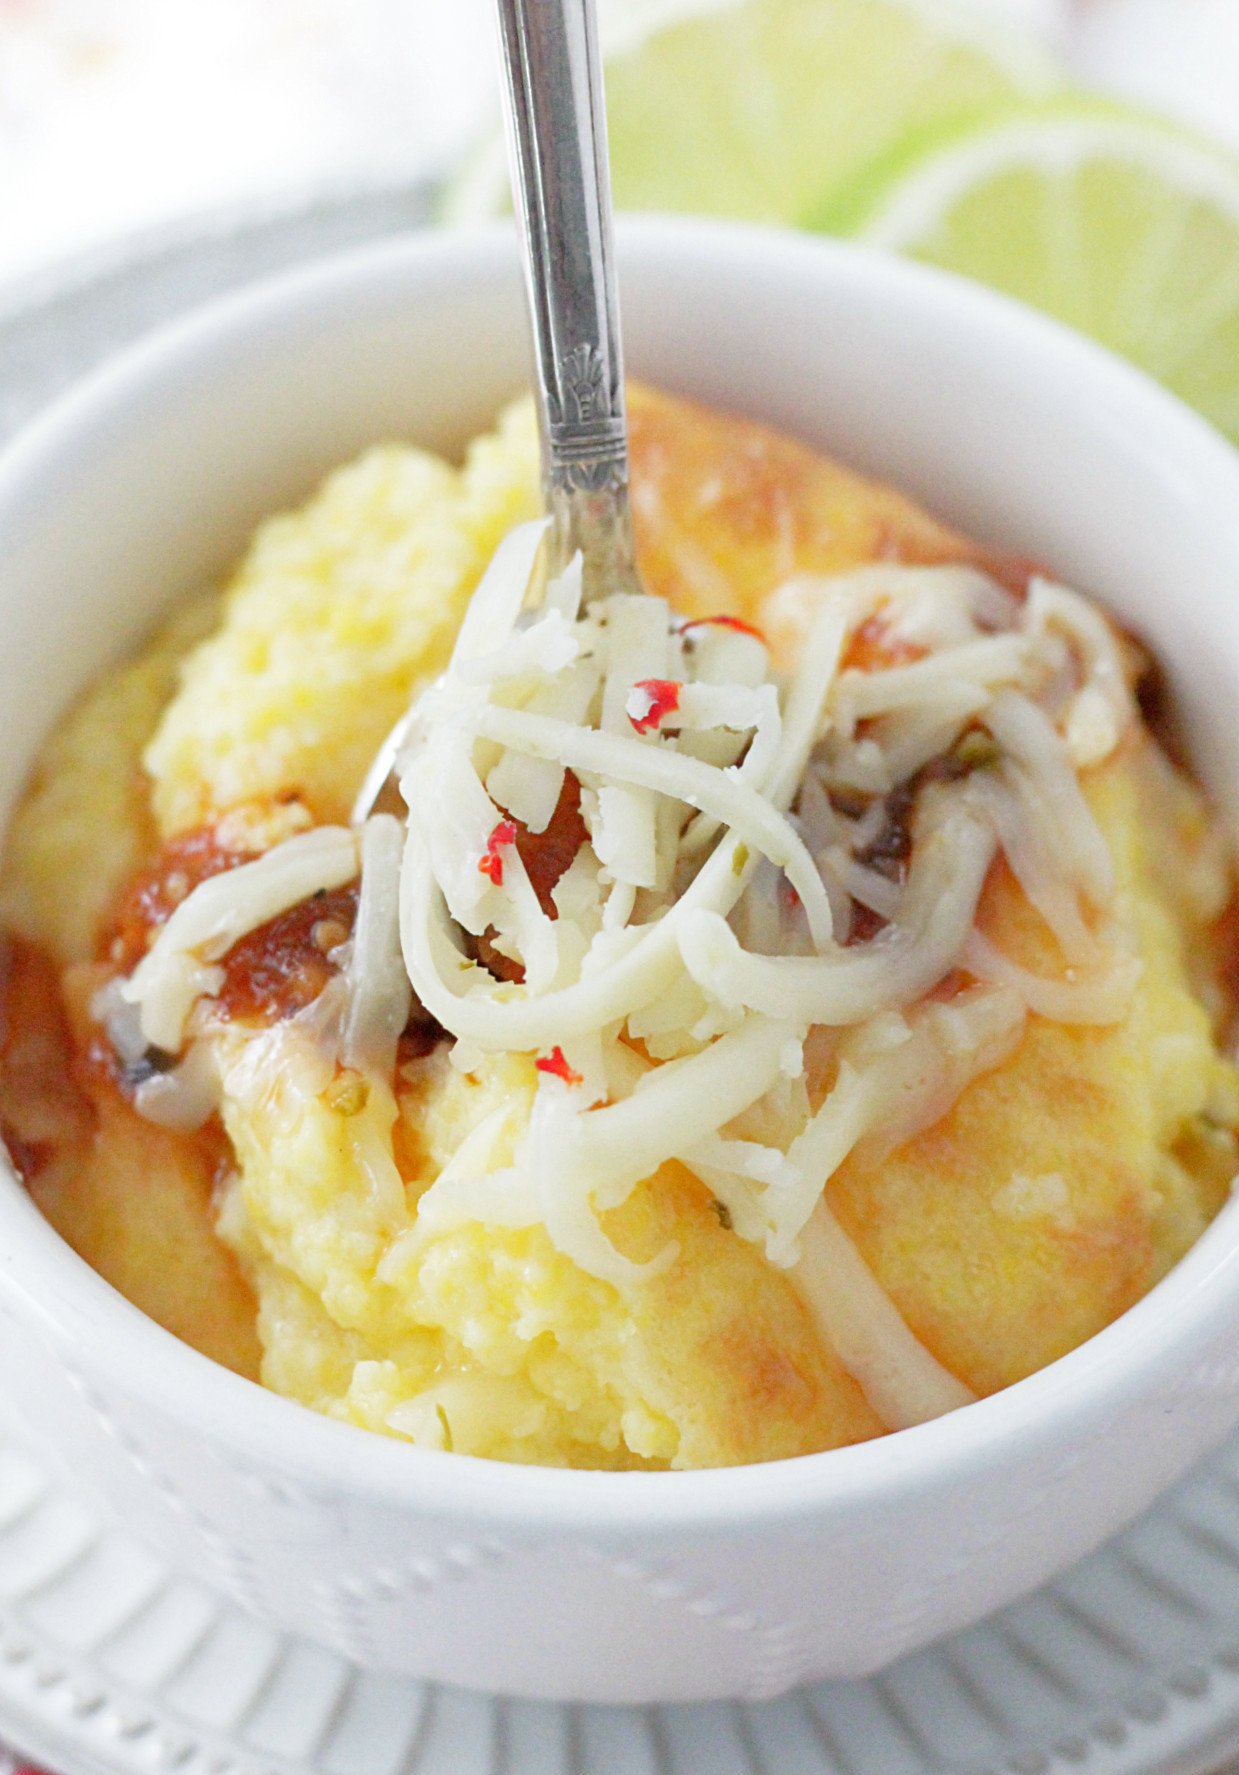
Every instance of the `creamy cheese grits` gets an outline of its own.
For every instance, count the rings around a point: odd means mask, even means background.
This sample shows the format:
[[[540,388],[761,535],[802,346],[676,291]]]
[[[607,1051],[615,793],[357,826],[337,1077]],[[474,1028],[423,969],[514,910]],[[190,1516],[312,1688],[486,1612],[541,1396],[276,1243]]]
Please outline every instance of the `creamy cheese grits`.
[[[760,426],[633,390],[634,505],[646,595],[582,602],[580,563],[548,576],[532,409],[518,405],[455,466],[403,444],[372,450],[259,533],[229,588],[202,600],[80,700],[48,741],[10,830],[1,884],[0,1127],[25,1186],[50,1222],[99,1272],[162,1325],[228,1366],[321,1413],[423,1446],[515,1461],[606,1468],[701,1467],[790,1457],[900,1430],[1005,1387],[1080,1344],[1143,1295],[1209,1223],[1238,1168],[1239,1081],[1229,1056],[1236,952],[1231,860],[1221,824],[1168,748],[1150,660],[1097,606],[1038,564],[991,556],[881,487]],[[368,774],[395,758],[378,810],[353,817]]]

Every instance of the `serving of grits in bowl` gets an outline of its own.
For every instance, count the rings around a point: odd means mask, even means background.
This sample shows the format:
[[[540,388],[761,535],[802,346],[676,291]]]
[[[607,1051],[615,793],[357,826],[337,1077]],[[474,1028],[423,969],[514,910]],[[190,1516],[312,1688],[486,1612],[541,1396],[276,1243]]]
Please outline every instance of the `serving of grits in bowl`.
[[[138,350],[48,416],[0,468],[0,528],[9,540],[11,808],[0,876],[0,1126],[12,1163],[0,1304],[26,1407],[183,1566],[207,1567],[250,1607],[383,1667],[574,1699],[771,1693],[809,1676],[867,1670],[1037,1583],[1127,1519],[1239,1417],[1231,1182],[1239,1168],[1239,1078],[1233,1060],[1239,933],[1228,803],[1239,774],[1222,710],[1239,676],[1232,453],[1136,374],[1001,301],[874,258],[742,229],[642,223],[622,234],[640,596],[583,598],[579,563],[547,572],[535,417],[521,386],[516,258],[502,230],[369,252],[244,295]]]
[[[204,1353],[321,1412],[434,1449],[573,1467],[700,1467],[807,1454],[903,1428],[1022,1379],[1108,1324],[1167,1271],[1218,1210],[1236,1170],[1239,1077],[1226,1057],[1235,926],[1226,829],[1142,721],[1137,698],[1154,666],[1091,605],[1024,562],[989,557],[897,496],[764,426],[639,388],[632,394],[638,546],[653,598],[620,597],[571,616],[523,596],[541,544],[536,429],[531,405],[511,407],[456,468],[411,446],[381,446],[333,474],[304,508],[264,525],[227,590],[179,612],[148,648],[95,685],[51,736],[12,828],[6,876],[5,1137],[36,1203],[77,1251],[137,1305]],[[462,1007],[412,992],[398,935],[403,809],[348,824],[374,753],[411,700],[421,699],[427,733],[407,742],[408,789],[471,923]],[[808,700],[783,801],[804,851],[745,859],[764,834],[741,802],[726,861],[730,923],[707,901],[651,977],[581,1017],[568,989],[604,994],[691,893],[729,829],[689,830],[794,728],[797,689]],[[558,720],[549,757],[514,744],[443,752],[456,684],[489,696],[499,718]],[[617,763],[692,759],[666,792],[563,760],[585,733],[609,735]],[[359,933],[384,898],[394,934]],[[595,1156],[584,1177],[566,1162],[574,1140]],[[495,549],[522,550],[511,591]],[[457,641],[466,610],[477,636],[464,660]],[[204,907],[176,952],[162,946]],[[511,1010],[537,1024],[506,1036]]]

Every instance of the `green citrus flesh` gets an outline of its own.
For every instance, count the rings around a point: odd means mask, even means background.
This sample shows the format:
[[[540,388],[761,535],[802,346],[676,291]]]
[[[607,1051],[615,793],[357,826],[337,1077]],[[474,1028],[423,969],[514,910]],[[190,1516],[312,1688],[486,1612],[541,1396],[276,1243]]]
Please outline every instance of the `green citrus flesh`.
[[[684,17],[667,19],[676,7],[660,6],[661,21],[639,45],[607,56],[607,107],[615,201],[622,208],[690,212],[803,224],[817,216],[872,163],[890,153],[896,141],[929,125],[962,124],[1055,88],[1050,65],[1015,33],[993,29],[984,12],[966,0],[742,0],[706,10],[683,0]],[[447,196],[443,212],[453,220],[492,213],[507,206],[506,168],[500,144],[493,138],[473,158]]]
[[[1141,365],[1233,437],[1239,438],[1239,167],[1221,152],[1186,138],[1158,122],[1108,113],[1054,114],[995,123],[931,151],[888,183],[856,230],[859,238],[962,273],[1041,308]]]

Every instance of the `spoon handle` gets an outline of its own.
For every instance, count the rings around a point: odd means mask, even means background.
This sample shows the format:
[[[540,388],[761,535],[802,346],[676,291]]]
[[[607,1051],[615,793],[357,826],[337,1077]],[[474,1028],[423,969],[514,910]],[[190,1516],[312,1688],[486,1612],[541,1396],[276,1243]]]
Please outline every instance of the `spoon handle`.
[[[584,555],[586,596],[594,595],[633,575],[628,496],[629,464],[613,249],[604,103],[594,0],[497,0],[506,77],[509,142],[541,399],[543,475],[557,565],[564,565],[578,548]]]

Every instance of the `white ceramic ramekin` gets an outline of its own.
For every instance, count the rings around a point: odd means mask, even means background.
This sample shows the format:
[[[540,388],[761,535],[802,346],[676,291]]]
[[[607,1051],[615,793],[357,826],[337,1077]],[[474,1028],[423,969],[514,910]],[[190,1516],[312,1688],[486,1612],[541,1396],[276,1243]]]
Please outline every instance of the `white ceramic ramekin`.
[[[522,1469],[414,1449],[321,1419],[217,1368],[145,1320],[60,1243],[11,1177],[0,1178],[0,1347],[7,1390],[131,1528],[263,1617],[331,1644],[370,1667],[577,1701],[770,1695],[806,1678],[867,1672],[1035,1586],[1131,1518],[1239,1419],[1239,1208],[1230,1206],[1174,1273],[1110,1329],[1039,1375],[953,1416],[862,1447],[767,1466],[696,1474],[612,1475]],[[788,234],[680,221],[634,223],[622,231],[621,271],[630,366],[645,378],[773,421],[903,485],[968,530],[1051,563],[1150,637],[1169,669],[1207,778],[1225,805],[1239,788],[1239,458],[1201,423],[1133,371],[1008,302],[912,267]],[[417,237],[329,262],[222,302],[128,353],[36,424],[0,463],[0,801],[9,804],[49,723],[71,693],[132,644],[174,598],[226,568],[254,523],[367,442],[393,434],[455,449],[525,380],[526,338],[513,240],[498,230]]]

